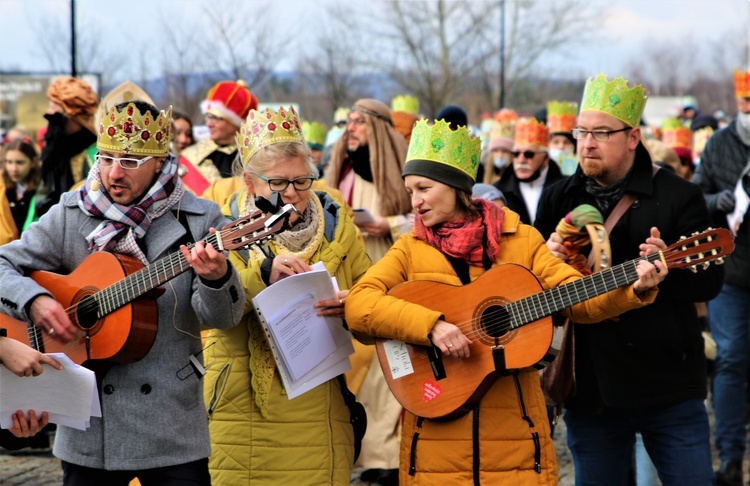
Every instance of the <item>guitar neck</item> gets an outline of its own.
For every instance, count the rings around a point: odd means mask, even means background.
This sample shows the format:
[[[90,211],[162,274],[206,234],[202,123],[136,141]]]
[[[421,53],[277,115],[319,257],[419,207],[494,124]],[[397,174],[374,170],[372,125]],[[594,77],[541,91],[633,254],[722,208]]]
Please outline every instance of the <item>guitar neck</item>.
[[[638,261],[644,259],[652,263],[660,259],[661,253],[657,252],[587,276],[570,283],[532,295],[506,305],[512,317],[511,328],[517,328],[553,314],[567,308],[613,290],[633,283],[639,279],[636,269]]]
[[[191,268],[181,251],[177,251],[160,259],[138,271],[131,274],[114,284],[96,293],[92,296],[99,303],[99,318],[104,316],[140,297],[183,273]],[[204,242],[211,245],[218,251],[223,251],[223,245],[217,232],[205,238]],[[194,243],[187,245],[188,249],[192,248]]]

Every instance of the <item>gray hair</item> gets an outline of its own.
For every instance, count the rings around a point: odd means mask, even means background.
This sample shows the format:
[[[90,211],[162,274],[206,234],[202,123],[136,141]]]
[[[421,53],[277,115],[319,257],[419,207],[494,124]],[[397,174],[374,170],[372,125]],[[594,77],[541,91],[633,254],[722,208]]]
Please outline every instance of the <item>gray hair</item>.
[[[296,142],[279,142],[263,147],[254,154],[247,163],[244,163],[239,153],[234,162],[233,169],[233,173],[240,178],[244,173],[253,174],[260,174],[267,170],[275,163],[279,161],[297,157],[302,157],[305,162],[306,167],[310,176],[317,178],[319,177],[319,172],[313,159],[311,151],[307,144]]]

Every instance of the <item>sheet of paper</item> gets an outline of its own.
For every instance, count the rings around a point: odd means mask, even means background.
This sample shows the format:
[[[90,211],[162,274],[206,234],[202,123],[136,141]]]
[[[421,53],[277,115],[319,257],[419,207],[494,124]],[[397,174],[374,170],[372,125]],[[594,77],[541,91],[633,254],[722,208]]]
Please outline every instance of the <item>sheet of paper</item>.
[[[742,178],[740,178],[737,183],[734,191],[735,201],[735,210],[731,213],[727,214],[727,220],[729,228],[735,236],[736,235],[750,205],[750,198],[747,193],[746,193],[742,184]]]
[[[11,415],[18,410],[34,410],[38,416],[45,411],[49,414],[50,422],[83,430],[89,427],[90,416],[101,417],[101,410],[94,372],[71,361],[66,355],[59,353],[50,353],[63,367],[61,371],[45,365],[43,373],[36,377],[19,377],[12,373],[6,367],[0,366],[0,428],[11,428],[13,424]]]

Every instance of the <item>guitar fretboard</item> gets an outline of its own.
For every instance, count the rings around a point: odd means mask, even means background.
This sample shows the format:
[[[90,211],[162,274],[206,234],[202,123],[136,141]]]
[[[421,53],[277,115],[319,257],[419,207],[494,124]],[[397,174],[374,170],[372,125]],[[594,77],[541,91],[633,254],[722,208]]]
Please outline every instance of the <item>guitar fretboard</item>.
[[[191,268],[181,251],[177,251],[160,259],[144,268],[131,274],[114,284],[92,295],[98,305],[98,317],[100,318],[129,303],[137,298],[183,273]],[[202,240],[214,247],[217,251],[221,251],[217,234],[212,234]],[[193,247],[194,242],[186,245],[189,250]]]
[[[652,263],[660,259],[660,253],[657,252],[587,276],[570,283],[548,290],[533,295],[505,305],[511,317],[510,327],[514,329],[535,321],[572,306],[623,286],[631,284],[638,280],[636,268],[639,261],[644,259]]]

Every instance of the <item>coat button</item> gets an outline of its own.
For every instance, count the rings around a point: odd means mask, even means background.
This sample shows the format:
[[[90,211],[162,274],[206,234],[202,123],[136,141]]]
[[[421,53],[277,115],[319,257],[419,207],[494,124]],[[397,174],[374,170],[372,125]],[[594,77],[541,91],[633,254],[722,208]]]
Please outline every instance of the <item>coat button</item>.
[[[109,384],[103,387],[103,392],[108,395],[111,395],[115,390],[114,386]]]
[[[141,388],[141,393],[144,394],[149,394],[151,391],[151,386],[148,384],[143,384]]]

